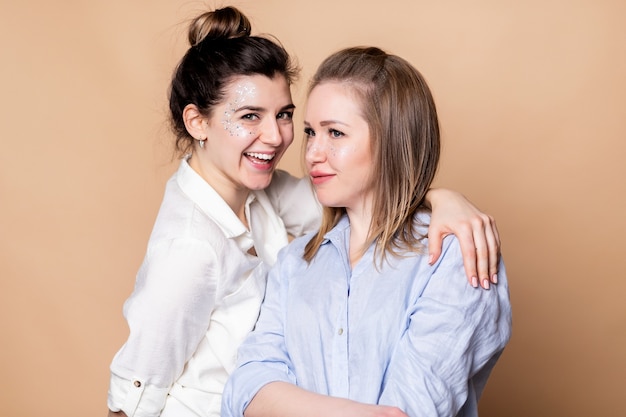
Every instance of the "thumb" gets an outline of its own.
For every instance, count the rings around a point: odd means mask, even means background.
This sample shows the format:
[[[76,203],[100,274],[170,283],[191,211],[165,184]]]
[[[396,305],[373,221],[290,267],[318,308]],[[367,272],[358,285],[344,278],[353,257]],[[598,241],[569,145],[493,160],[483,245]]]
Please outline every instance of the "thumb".
[[[430,227],[428,234],[428,242],[429,264],[432,265],[435,263],[441,254],[442,242],[443,238],[446,234],[441,232],[437,229]]]

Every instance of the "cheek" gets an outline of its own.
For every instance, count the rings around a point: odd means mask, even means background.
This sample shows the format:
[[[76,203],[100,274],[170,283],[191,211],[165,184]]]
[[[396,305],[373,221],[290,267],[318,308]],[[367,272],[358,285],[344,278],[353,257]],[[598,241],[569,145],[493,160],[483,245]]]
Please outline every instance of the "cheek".
[[[287,124],[283,125],[279,125],[279,127],[282,139],[285,146],[286,147],[290,146],[294,139],[293,125],[291,124]]]
[[[221,120],[221,123],[225,131],[231,136],[237,136],[239,130],[241,130],[241,126],[234,122],[233,119],[234,109],[230,108],[225,111]]]
[[[333,142],[328,148],[328,159],[336,163],[340,163],[344,165],[349,164],[358,157],[357,153],[358,151],[356,147],[352,145],[335,145]]]
[[[222,126],[229,136],[234,137],[245,138],[249,136],[253,136],[256,134],[256,130],[249,127],[244,124],[240,121],[233,120],[234,109],[225,111],[223,118],[221,120]]]

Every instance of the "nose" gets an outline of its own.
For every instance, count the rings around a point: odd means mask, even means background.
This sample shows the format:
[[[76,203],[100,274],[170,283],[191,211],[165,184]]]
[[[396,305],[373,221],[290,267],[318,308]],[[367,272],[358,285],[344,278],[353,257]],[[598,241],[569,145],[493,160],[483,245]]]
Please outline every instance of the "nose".
[[[315,137],[309,137],[307,140],[305,152],[305,160],[308,164],[312,164],[322,162],[326,159],[326,147],[323,138]]]
[[[260,140],[264,143],[273,146],[278,146],[282,144],[283,140],[282,133],[278,125],[277,120],[269,118],[268,117],[263,124],[261,131]]]

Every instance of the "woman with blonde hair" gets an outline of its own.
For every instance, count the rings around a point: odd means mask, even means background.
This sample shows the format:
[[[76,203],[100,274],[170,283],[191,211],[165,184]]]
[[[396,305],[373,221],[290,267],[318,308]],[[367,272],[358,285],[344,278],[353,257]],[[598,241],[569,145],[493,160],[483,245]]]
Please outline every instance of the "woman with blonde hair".
[[[419,72],[405,60],[373,47],[344,49],[326,58],[312,79],[305,113],[306,167],[317,196],[325,210],[319,230],[295,240],[281,252],[269,275],[266,295],[256,327],[240,347],[238,364],[224,390],[222,415],[239,417],[290,416],[477,416],[477,404],[491,370],[511,336],[511,312],[504,264],[499,264],[499,284],[486,291],[475,291],[463,282],[464,270],[459,241],[454,237],[445,238],[441,258],[431,266],[426,251],[430,215],[424,200],[436,172],[440,150],[439,127],[435,105],[427,84]]]

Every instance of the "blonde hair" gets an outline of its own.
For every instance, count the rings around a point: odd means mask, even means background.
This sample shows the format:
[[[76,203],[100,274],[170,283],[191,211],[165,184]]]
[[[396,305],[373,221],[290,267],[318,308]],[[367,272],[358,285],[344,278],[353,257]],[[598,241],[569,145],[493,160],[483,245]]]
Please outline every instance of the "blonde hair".
[[[376,242],[375,259],[383,261],[388,253],[399,255],[411,251],[422,251],[425,234],[419,233],[416,226],[426,226],[419,223],[415,215],[420,211],[426,210],[424,199],[436,173],[440,152],[440,139],[438,119],[432,95],[422,75],[406,60],[373,47],[354,47],[339,51],[324,60],[313,77],[309,89],[309,93],[317,86],[325,82],[340,82],[352,90],[361,104],[362,115],[368,124],[375,167],[371,180],[374,192],[373,213],[367,243]],[[344,208],[324,207],[322,223],[318,232],[305,246],[304,259],[311,262],[324,239],[324,235],[334,227],[345,212]]]

